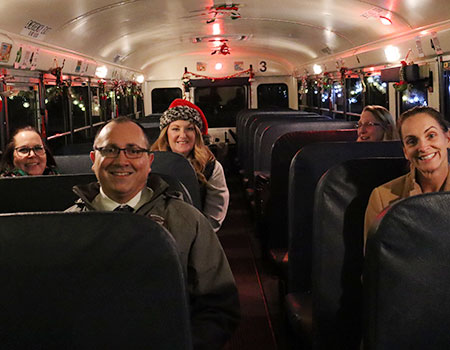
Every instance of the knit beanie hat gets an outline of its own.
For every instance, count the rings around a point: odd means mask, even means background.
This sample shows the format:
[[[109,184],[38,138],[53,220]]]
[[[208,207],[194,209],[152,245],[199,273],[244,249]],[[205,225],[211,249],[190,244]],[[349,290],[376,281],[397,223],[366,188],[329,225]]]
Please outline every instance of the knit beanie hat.
[[[206,135],[208,130],[208,126],[206,118],[200,108],[192,103],[186,100],[180,99],[175,99],[171,104],[168,110],[165,111],[160,118],[160,128],[161,130],[172,122],[178,120],[185,120],[190,122],[197,126],[201,131],[203,135]]]

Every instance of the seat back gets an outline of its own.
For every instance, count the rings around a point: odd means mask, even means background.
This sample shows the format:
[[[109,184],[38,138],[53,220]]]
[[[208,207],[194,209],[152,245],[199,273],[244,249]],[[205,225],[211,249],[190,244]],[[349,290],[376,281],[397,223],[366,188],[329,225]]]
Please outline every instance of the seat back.
[[[58,147],[56,149],[52,148],[54,154],[63,155],[80,155],[89,154],[90,150],[92,152],[93,142],[87,142],[85,143],[73,144],[69,144]],[[52,141],[54,140],[49,140],[49,145],[52,146]],[[58,139],[54,139],[55,141]]]
[[[290,292],[310,290],[311,286],[311,263],[312,231],[313,219],[316,213],[313,209],[316,187],[319,180],[326,171],[336,165],[346,160],[362,158],[391,157],[403,157],[401,143],[397,141],[390,142],[346,142],[316,143],[308,145],[299,150],[292,160],[289,175],[288,212],[289,256],[289,280],[288,287]]]
[[[304,117],[310,114],[310,113],[289,110],[287,111],[262,111],[258,113],[253,113],[243,120],[242,129],[238,135],[238,139],[243,141],[238,142],[238,156],[242,164],[244,164],[246,159],[248,146],[249,143],[253,142],[253,138],[249,135],[252,135],[252,131],[250,131],[254,123],[264,119],[271,118],[275,118],[275,120],[280,117],[285,118],[295,118],[300,116]]]
[[[166,174],[176,178],[184,185],[190,194],[193,204],[197,209],[201,210],[201,202],[199,184],[194,170],[189,161],[181,155],[173,152],[168,152],[156,151],[154,153],[155,157],[151,167],[153,172],[160,174]]]
[[[151,146],[157,139],[158,138],[160,133],[159,124],[159,116],[158,119],[154,121],[148,121],[150,120],[143,121],[143,120],[138,122],[142,125],[142,126]]]
[[[365,211],[370,194],[374,188],[402,175],[407,171],[407,161],[402,158],[387,158],[385,159],[358,159],[350,160],[330,169],[321,179],[317,186],[314,205],[313,240],[312,292],[313,304],[314,343],[317,349],[359,349],[361,340],[362,301],[361,279],[363,263],[363,232]]]
[[[0,202],[0,213],[30,212],[39,211],[63,211],[73,205],[77,197],[72,190],[73,186],[97,181],[95,175],[93,174],[77,174],[38,176],[31,176],[8,178],[0,178],[0,195],[2,199]]]
[[[163,227],[142,216],[122,213],[89,212],[85,213],[37,213],[0,215],[0,277],[1,281],[0,298],[0,341],[4,349],[191,349],[191,341],[187,299],[182,269],[173,238]]]
[[[328,117],[326,117],[315,114],[308,115],[278,115],[271,117],[267,117],[256,120],[249,126],[247,135],[245,135],[247,144],[243,158],[245,174],[249,177],[253,177],[255,153],[259,154],[260,148],[259,150],[260,145],[259,138],[264,131],[276,125],[287,124],[291,125],[300,123],[309,122],[320,120],[332,120]]]
[[[329,130],[352,129],[355,136],[355,139],[349,139],[350,142],[356,139],[356,130],[354,130],[354,122],[339,120],[334,120],[322,119],[322,122],[316,121],[314,125],[309,129],[304,130],[303,126],[298,123],[282,123],[271,126],[262,131],[255,140],[256,151],[254,153],[254,171],[260,171],[265,172],[270,171],[271,165],[271,155],[273,147],[278,138],[287,133],[298,131],[314,131]]]
[[[39,211],[43,212],[56,211],[63,211],[73,205],[78,198],[76,194],[72,191],[73,186],[85,184],[98,181],[94,174],[69,174],[67,175],[31,176],[7,178],[0,178],[0,195],[2,199],[0,202],[0,213],[32,212]],[[169,184],[170,190],[179,192],[183,194],[183,200],[190,204],[193,204],[191,194],[183,184],[176,178],[168,174],[159,174],[153,173],[160,176]]]
[[[277,139],[273,147],[271,156],[272,160],[270,168],[270,177],[269,200],[263,205],[264,217],[264,221],[261,227],[268,231],[262,236],[268,238],[267,246],[269,249],[274,248],[288,249],[288,212],[286,209],[288,205],[289,179],[289,169],[292,159],[298,150],[309,144],[320,142],[347,141],[353,141],[356,137],[356,133],[354,129],[349,130],[332,130],[310,131],[297,131],[288,133],[281,136]]]
[[[395,204],[384,214],[374,235],[368,239],[365,259],[364,282],[364,299],[365,313],[364,348],[369,350],[382,349],[414,350],[425,349],[448,349],[450,342],[450,300],[449,296],[450,284],[449,274],[450,264],[450,237],[448,233],[450,225],[450,193],[432,193],[407,198]]]
[[[71,155],[58,155],[54,156],[58,171],[62,174],[93,174],[92,167],[92,162],[88,153],[85,154]]]

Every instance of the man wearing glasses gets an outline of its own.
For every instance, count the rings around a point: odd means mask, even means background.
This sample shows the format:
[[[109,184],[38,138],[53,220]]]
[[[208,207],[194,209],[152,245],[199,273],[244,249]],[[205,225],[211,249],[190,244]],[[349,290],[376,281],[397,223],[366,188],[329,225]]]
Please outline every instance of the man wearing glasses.
[[[99,130],[94,142],[94,149],[90,154],[93,164],[92,168],[99,182],[74,187],[74,192],[81,198],[67,211],[112,210],[128,211],[146,216],[164,226],[175,238],[186,278],[190,298],[191,320],[194,345],[194,349],[221,349],[237,325],[239,318],[239,302],[234,280],[225,255],[218,239],[208,221],[198,210],[167,191],[168,185],[156,175],[149,175],[154,156],[149,151],[149,142],[141,126],[129,119],[121,117],[110,121]]]

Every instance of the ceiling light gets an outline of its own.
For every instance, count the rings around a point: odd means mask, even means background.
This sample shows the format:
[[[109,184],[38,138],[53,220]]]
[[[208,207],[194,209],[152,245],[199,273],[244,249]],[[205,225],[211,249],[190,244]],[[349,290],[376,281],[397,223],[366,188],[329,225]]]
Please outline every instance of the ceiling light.
[[[400,53],[398,47],[397,47],[390,45],[386,47],[384,51],[385,51],[385,55],[388,62],[394,62],[399,60],[400,58]]]
[[[319,65],[315,64],[313,67],[313,70],[315,74],[321,74],[322,72],[322,67]]]
[[[95,74],[97,77],[102,79],[106,77],[107,75],[108,70],[106,66],[100,66],[96,68],[96,70]]]
[[[216,63],[215,66],[216,71],[217,70],[221,70],[223,66],[222,63]]]
[[[137,83],[141,84],[143,83],[145,79],[144,75],[140,74],[142,75],[138,75],[136,78]]]

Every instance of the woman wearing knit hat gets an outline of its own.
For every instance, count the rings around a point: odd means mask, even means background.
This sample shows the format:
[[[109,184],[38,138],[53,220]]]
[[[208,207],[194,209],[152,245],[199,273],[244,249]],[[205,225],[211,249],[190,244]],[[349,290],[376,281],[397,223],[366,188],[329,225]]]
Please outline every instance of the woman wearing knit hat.
[[[208,147],[204,144],[202,136],[207,134],[208,126],[205,116],[199,107],[186,100],[176,99],[162,115],[160,119],[160,135],[150,149],[154,151],[170,151],[181,154],[189,160],[195,171],[200,185],[202,202],[203,212],[210,222],[215,231],[218,231],[226,215],[229,202],[229,194],[222,165],[216,159]]]

